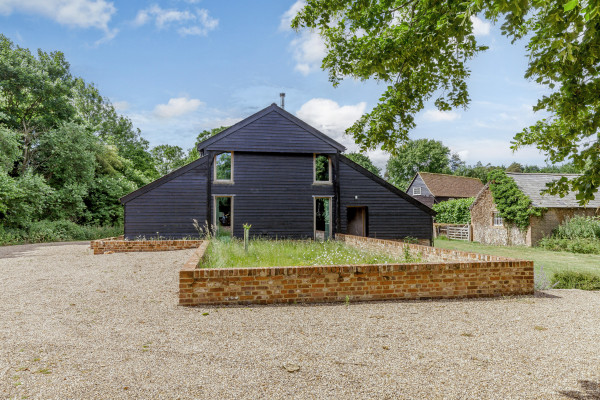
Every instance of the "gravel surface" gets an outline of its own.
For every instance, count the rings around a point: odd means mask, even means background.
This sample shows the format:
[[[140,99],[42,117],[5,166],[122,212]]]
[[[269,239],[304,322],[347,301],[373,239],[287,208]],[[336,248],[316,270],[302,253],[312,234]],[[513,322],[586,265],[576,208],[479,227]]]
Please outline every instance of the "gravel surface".
[[[55,245],[31,245],[0,248],[0,398],[96,398],[305,399],[600,399],[600,293],[569,290],[551,290],[534,296],[488,300],[390,302],[324,305],[186,308],[177,306],[177,271],[193,250],[152,253],[127,253],[93,256],[87,242]]]

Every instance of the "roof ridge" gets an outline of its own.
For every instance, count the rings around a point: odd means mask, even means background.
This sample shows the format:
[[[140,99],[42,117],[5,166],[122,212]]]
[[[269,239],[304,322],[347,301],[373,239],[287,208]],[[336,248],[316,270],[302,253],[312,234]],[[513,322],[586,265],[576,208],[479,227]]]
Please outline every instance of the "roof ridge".
[[[426,174],[437,175],[453,177],[459,178],[472,179],[482,181],[478,178],[476,177],[470,177],[457,175],[440,173],[426,172],[425,171],[423,172],[420,171],[417,173],[422,174]]]

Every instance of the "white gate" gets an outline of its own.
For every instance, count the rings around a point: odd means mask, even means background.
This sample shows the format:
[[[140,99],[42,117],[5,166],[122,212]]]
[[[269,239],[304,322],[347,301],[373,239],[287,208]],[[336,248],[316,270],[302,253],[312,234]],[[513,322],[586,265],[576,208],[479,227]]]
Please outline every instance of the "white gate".
[[[460,240],[471,241],[471,229],[470,224],[449,224],[435,223],[434,226],[434,237],[437,237],[441,235],[446,235],[450,239]]]

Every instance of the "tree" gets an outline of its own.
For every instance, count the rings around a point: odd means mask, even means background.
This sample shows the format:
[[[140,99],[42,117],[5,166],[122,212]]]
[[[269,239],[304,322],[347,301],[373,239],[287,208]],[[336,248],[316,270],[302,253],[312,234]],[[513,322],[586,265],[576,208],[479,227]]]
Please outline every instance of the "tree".
[[[450,173],[450,149],[442,144],[442,142],[428,139],[418,139],[409,141],[397,151],[396,155],[392,156],[388,161],[386,168],[386,179],[400,189],[405,190],[411,180],[417,172]]]
[[[164,144],[163,145],[159,145],[151,149],[151,153],[155,163],[157,170],[161,176],[165,175],[178,168],[185,165],[186,157],[182,147]]]
[[[199,158],[199,154],[197,148],[198,145],[202,142],[219,133],[224,130],[230,128],[225,126],[220,126],[222,127],[215,128],[208,130],[204,130],[198,134],[194,147],[188,151],[188,154],[186,158],[186,164],[195,160]]]
[[[381,177],[381,169],[375,166],[367,155],[360,153],[353,152],[355,153],[351,153],[345,154],[345,156],[374,174]]]
[[[523,168],[520,163],[514,162],[506,169],[506,172],[514,172],[519,173],[523,172]]]
[[[33,56],[29,50],[16,46],[4,35],[0,34],[0,123],[11,129],[20,133],[21,158],[17,173],[21,175],[27,170],[40,135],[58,126],[61,121],[69,120],[75,113],[70,97],[74,82],[70,74],[69,65],[61,52],[48,53],[38,50],[37,57]]]
[[[481,180],[485,185],[488,181],[488,176],[490,172],[498,169],[503,170],[506,168],[503,166],[494,166],[489,163],[485,165],[482,164],[480,160],[473,166],[464,166],[459,168],[454,174],[459,176],[463,176],[477,178]]]
[[[597,139],[600,126],[600,69],[599,65],[600,51],[600,4],[596,1],[506,0],[429,1],[409,0],[335,1],[309,0],[292,22],[292,27],[298,29],[304,27],[317,30],[325,40],[327,51],[322,67],[329,72],[330,81],[336,86],[343,79],[350,77],[361,80],[374,79],[387,84],[387,88],[372,111],[362,116],[348,131],[365,150],[381,145],[384,150],[395,152],[397,145],[407,140],[409,131],[415,127],[414,117],[431,99],[439,110],[445,111],[459,107],[465,108],[470,102],[467,85],[470,72],[466,62],[487,48],[478,44],[473,32],[472,17],[479,14],[494,22],[502,20],[501,32],[514,42],[520,39],[526,40],[529,63],[524,76],[546,86],[552,93],[539,99],[534,111],[544,110],[549,116],[515,135],[513,149],[532,144],[545,153],[549,162],[555,164],[570,160],[584,175],[571,181],[561,180],[550,188],[550,193],[564,193],[571,189],[578,192],[577,197],[581,202],[592,199],[600,184],[600,143]]]

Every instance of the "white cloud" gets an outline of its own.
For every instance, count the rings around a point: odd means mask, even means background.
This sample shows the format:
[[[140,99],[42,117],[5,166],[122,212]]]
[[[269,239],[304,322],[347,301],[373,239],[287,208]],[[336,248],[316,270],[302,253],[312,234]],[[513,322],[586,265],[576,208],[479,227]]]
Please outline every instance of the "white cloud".
[[[442,111],[435,109],[430,109],[425,111],[422,117],[425,121],[437,122],[444,121],[453,121],[460,118],[460,116],[458,113],[449,111]]]
[[[326,54],[326,48],[324,40],[315,32],[304,30],[298,34],[296,38],[291,41],[290,48],[296,63],[295,70],[306,76],[320,67],[322,60]],[[281,16],[279,31],[291,31],[290,25],[292,20],[296,15],[305,5],[305,1],[298,0]]]
[[[128,110],[130,108],[130,104],[126,101],[114,101],[116,102],[112,102],[112,104],[116,111],[120,112]]]
[[[40,15],[53,20],[62,25],[81,28],[96,28],[109,32],[108,24],[116,10],[112,2],[108,2],[104,0],[0,0],[0,14],[5,15],[9,15],[15,12],[19,12],[29,14]]]
[[[157,117],[162,118],[171,118],[181,116],[192,112],[198,109],[202,105],[204,105],[204,103],[197,99],[189,99],[186,97],[182,97],[178,98],[171,98],[167,104],[160,104],[155,107],[153,112]]]
[[[141,26],[153,21],[155,25],[158,29],[166,29],[173,26],[178,26],[177,32],[183,36],[191,35],[206,36],[210,31],[215,30],[219,23],[219,20],[211,17],[206,9],[196,9],[195,11],[171,9],[164,9],[157,5],[152,5],[151,7],[139,11],[133,22],[134,26]]]
[[[490,31],[490,26],[492,25],[488,22],[484,21],[476,16],[472,15],[470,18],[473,25],[473,34],[476,36],[485,36],[489,35]]]
[[[290,45],[292,50],[294,59],[296,62],[295,70],[306,76],[310,73],[320,68],[321,63],[326,54],[326,48],[325,43],[319,35],[313,32],[303,31],[299,37],[293,40]]]
[[[290,30],[291,22],[301,9],[305,6],[306,2],[303,0],[298,0],[282,15],[279,28],[282,31]]]

